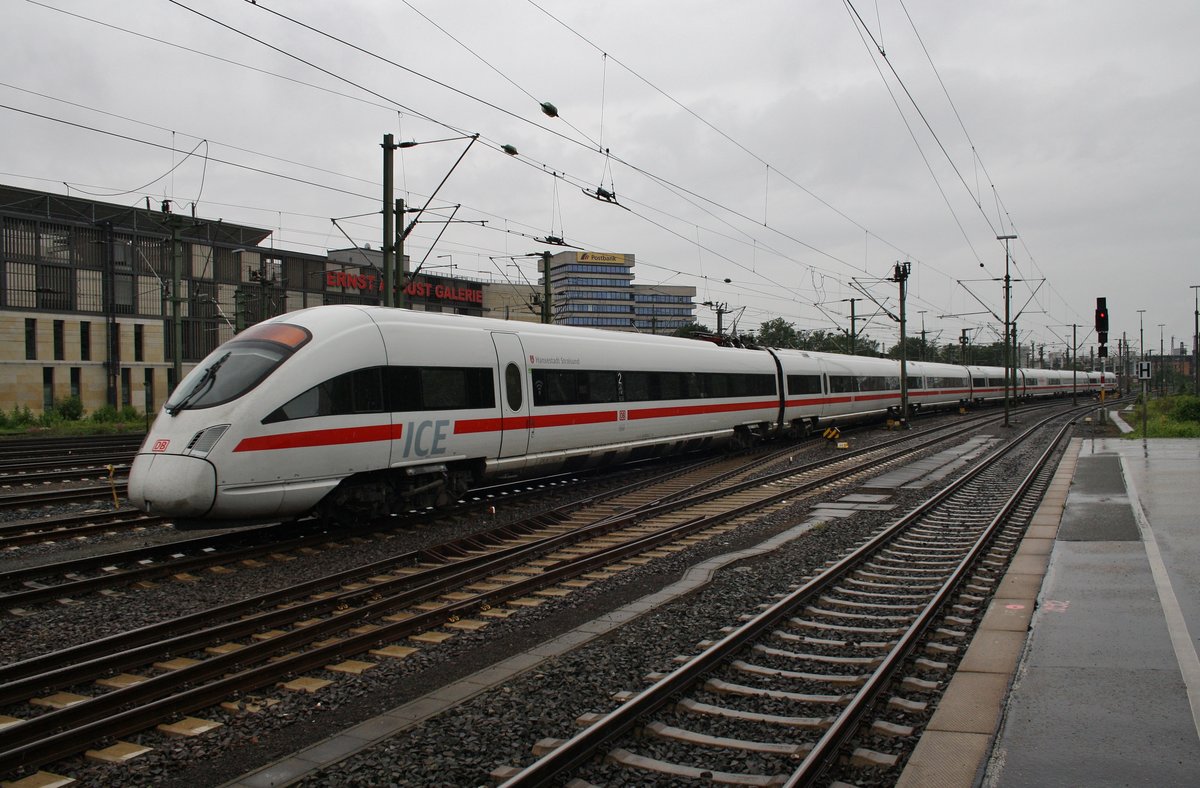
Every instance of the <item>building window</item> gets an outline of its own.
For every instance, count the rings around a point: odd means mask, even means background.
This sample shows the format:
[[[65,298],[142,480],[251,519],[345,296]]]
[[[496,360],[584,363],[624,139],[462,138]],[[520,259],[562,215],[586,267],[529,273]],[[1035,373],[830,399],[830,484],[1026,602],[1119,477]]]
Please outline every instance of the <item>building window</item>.
[[[151,367],[144,370],[144,405],[145,413],[150,414],[155,411],[154,402],[154,371]]]
[[[53,356],[55,360],[63,360],[65,357],[65,324],[63,320],[53,320]]]
[[[140,362],[144,361],[144,326],[140,324],[135,324],[134,329],[134,357],[135,362]]]
[[[132,314],[135,310],[135,288],[134,277],[130,274],[113,274],[113,301],[114,311],[121,314]]]
[[[70,367],[70,395],[75,398],[81,398],[81,367]]]
[[[80,324],[80,359],[84,361],[91,361],[91,323],[83,320]]]
[[[39,264],[37,268],[37,293],[38,307],[42,309],[52,310],[69,311],[75,308],[74,296],[75,290],[73,271],[69,267],[55,265]]]
[[[122,406],[131,406],[132,402],[132,392],[131,369],[128,367],[124,367],[120,370],[121,390],[121,402]]]
[[[33,360],[37,358],[36,319],[30,318],[25,318],[25,358],[28,360]]]
[[[54,369],[51,367],[43,367],[43,402],[44,410],[48,412],[53,409],[54,379]]]

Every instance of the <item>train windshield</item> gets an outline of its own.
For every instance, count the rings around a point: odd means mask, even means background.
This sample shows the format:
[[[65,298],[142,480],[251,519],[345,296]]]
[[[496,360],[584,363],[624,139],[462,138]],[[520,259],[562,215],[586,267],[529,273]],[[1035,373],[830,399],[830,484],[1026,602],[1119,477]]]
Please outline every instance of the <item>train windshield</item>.
[[[284,323],[258,325],[246,330],[216,350],[186,376],[165,404],[166,413],[173,416],[185,409],[208,408],[234,400],[257,386],[298,349],[311,339],[311,333],[301,327]]]

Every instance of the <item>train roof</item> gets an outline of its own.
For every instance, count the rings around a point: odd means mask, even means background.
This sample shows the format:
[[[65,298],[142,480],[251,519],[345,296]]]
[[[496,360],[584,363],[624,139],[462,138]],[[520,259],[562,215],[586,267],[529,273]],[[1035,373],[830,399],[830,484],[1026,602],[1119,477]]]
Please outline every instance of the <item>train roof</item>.
[[[522,321],[509,321],[487,317],[423,311],[371,305],[324,305],[290,312],[271,319],[276,322],[289,322],[307,326],[323,324],[338,313],[346,314],[351,311],[363,315],[379,325],[408,325],[430,327],[442,326],[458,329],[519,333],[526,336],[569,337],[591,340],[601,339],[616,342],[695,348],[705,347],[724,352],[766,352],[727,347],[700,339],[631,332],[617,332],[596,328],[545,324]]]

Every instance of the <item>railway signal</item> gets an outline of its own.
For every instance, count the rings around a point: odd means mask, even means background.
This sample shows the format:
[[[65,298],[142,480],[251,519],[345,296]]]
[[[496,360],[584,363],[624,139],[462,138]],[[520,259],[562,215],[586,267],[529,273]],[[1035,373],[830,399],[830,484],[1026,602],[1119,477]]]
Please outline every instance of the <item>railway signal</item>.
[[[1104,358],[1108,356],[1107,347],[1109,324],[1109,318],[1105,297],[1098,297],[1096,302],[1095,319],[1095,329],[1097,333],[1099,346],[1097,353],[1098,357]]]

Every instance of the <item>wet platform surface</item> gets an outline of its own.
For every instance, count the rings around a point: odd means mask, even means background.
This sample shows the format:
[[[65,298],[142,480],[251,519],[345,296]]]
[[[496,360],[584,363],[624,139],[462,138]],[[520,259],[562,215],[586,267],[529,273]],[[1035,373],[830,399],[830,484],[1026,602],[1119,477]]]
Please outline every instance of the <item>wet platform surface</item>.
[[[1200,623],[1200,440],[1075,440],[964,662],[899,784],[907,786],[985,786],[1003,788],[1034,786],[1200,786],[1200,659],[1196,658]],[[1027,632],[1018,624],[1031,603]]]

